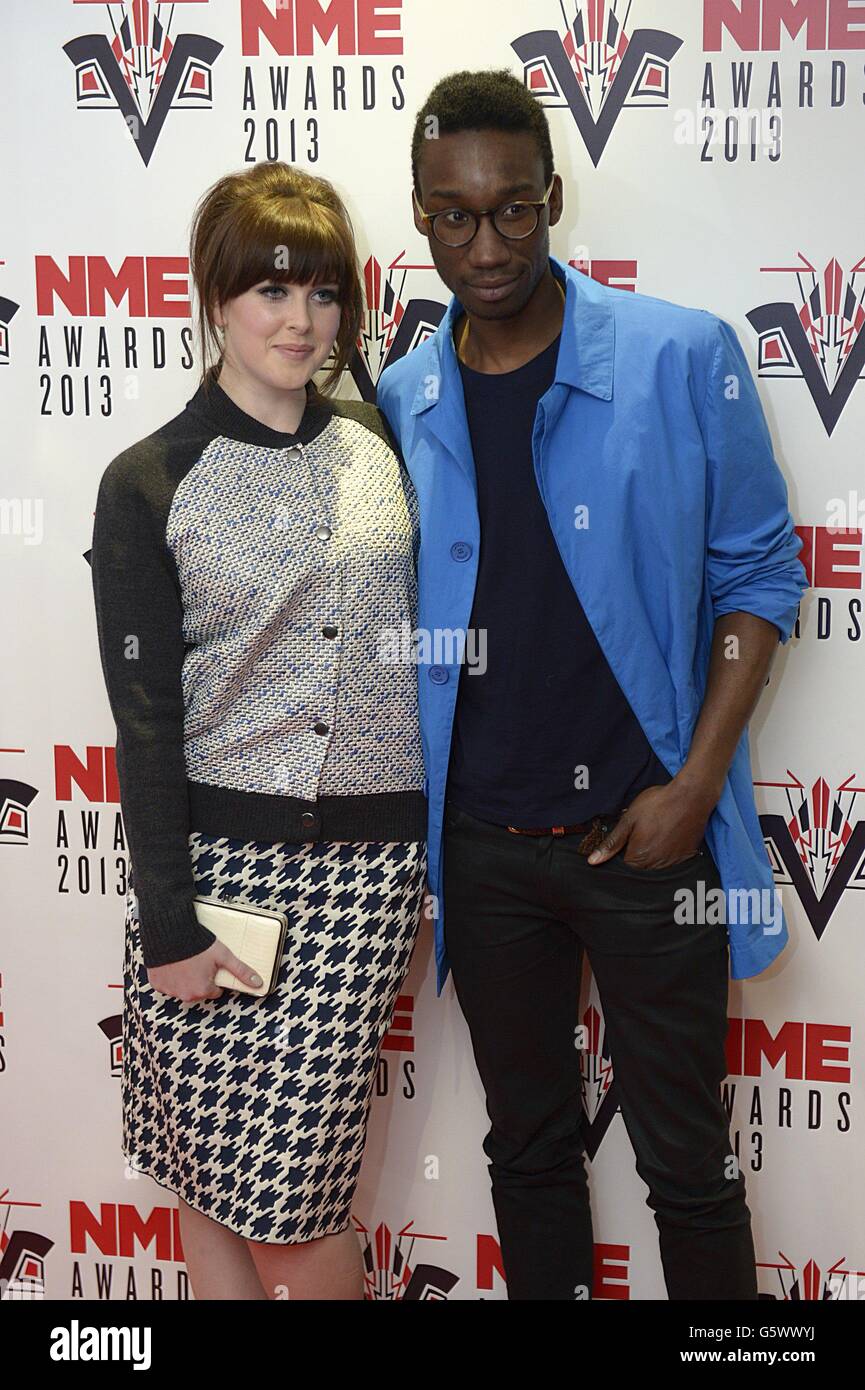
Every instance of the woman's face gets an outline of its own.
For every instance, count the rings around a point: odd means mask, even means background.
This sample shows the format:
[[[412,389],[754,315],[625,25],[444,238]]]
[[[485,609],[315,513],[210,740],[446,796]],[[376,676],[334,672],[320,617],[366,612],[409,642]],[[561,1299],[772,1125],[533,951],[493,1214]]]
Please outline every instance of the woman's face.
[[[224,360],[235,372],[255,378],[261,386],[282,390],[300,389],[326,361],[340,327],[341,307],[337,300],[338,285],[335,281],[301,285],[264,280],[216,309],[214,319],[218,326],[224,327]]]

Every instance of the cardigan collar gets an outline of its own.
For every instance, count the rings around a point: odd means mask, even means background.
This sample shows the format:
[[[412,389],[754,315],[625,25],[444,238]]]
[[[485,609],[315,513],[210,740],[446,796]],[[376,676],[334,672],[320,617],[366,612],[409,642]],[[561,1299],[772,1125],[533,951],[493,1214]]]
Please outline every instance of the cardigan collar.
[[[333,417],[334,411],[328,399],[319,392],[312,381],[306,383],[307,402],[297,431],[293,433],[274,430],[241,409],[219,384],[218,380],[212,375],[202,382],[187,404],[188,409],[204,415],[214,424],[220,435],[257,446],[281,449],[308,443],[322,432]]]

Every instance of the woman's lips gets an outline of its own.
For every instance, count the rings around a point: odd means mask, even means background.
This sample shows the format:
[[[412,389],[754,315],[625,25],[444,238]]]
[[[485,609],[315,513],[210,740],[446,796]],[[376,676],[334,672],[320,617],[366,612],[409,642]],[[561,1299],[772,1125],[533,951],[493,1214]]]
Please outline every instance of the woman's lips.
[[[302,358],[310,354],[313,350],[311,346],[299,347],[292,347],[285,345],[275,345],[275,350],[279,351],[281,354],[290,358]]]

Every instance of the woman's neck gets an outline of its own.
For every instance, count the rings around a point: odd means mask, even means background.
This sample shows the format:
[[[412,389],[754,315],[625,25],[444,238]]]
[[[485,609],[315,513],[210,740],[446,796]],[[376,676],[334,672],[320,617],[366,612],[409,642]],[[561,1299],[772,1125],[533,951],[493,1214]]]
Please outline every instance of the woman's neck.
[[[217,380],[219,386],[241,410],[274,431],[292,434],[297,432],[307,404],[307,385],[294,389],[277,390],[260,383],[248,373],[241,373],[228,362],[223,361]]]

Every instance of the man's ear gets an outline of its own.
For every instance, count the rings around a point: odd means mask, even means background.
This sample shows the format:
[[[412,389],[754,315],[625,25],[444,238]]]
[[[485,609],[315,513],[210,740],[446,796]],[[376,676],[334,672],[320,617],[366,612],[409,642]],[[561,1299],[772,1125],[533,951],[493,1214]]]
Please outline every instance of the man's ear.
[[[415,226],[419,233],[425,237],[429,238],[428,224],[422,218],[419,213],[417,199],[414,191],[412,189],[411,200],[414,222]]]
[[[563,208],[563,186],[561,176],[556,174],[553,188],[550,199],[550,205],[549,226],[556,225],[562,216]]]

